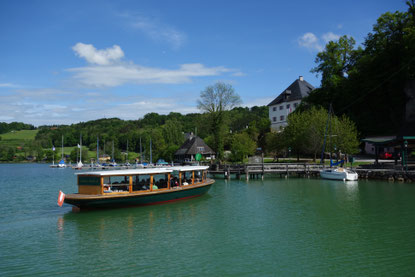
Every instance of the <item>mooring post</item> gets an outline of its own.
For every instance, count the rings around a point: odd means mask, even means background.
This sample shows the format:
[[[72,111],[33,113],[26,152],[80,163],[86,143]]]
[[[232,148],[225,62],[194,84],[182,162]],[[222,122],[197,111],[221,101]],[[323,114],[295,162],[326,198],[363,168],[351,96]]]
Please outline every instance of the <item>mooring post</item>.
[[[248,182],[249,178],[249,170],[247,166],[246,165],[245,171],[246,179]]]
[[[288,173],[289,175],[288,168],[288,164],[286,164],[286,178],[288,178]]]

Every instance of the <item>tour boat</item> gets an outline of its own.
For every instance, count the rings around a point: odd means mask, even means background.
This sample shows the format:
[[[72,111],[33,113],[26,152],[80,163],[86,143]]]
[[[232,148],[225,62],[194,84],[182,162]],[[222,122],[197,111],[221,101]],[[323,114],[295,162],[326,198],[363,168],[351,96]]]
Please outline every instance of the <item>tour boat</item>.
[[[358,180],[358,175],[356,172],[349,169],[343,168],[332,168],[328,169],[324,169],[320,171],[320,174],[321,178],[334,180],[353,181]]]
[[[132,206],[149,205],[169,202],[186,199],[206,194],[215,180],[207,178],[207,172],[208,166],[182,166],[180,167],[149,168],[133,169],[89,172],[81,173],[76,173],[77,177],[78,193],[65,195],[61,191],[57,202],[61,206],[63,202],[76,206],[81,209],[96,208],[107,208],[125,206]]]

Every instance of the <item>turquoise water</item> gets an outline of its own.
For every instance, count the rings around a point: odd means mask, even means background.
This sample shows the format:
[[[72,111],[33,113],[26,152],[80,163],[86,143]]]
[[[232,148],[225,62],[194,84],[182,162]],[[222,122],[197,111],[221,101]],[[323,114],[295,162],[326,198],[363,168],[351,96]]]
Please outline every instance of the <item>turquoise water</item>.
[[[0,170],[0,275],[11,276],[48,276],[62,274],[69,276],[89,275],[94,276],[191,276],[195,275],[210,276],[267,276],[272,275],[295,276],[333,276],[337,275],[370,276],[410,276],[415,274],[415,184],[407,184],[367,181],[346,184],[342,182],[313,179],[283,179],[266,177],[264,181],[252,180],[248,182],[217,180],[207,195],[190,200],[162,205],[76,213],[68,206],[58,207],[56,203],[59,190],[69,193],[76,192],[74,171],[70,169],[52,169],[45,165],[30,164],[20,165],[3,165]]]

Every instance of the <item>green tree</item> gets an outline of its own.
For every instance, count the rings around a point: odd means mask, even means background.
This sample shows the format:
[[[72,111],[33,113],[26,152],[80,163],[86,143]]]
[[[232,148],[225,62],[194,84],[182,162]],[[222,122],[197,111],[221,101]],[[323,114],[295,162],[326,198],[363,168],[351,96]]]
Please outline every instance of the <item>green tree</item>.
[[[291,148],[296,154],[298,161],[300,154],[306,152],[306,148],[307,142],[306,143],[307,125],[308,123],[306,113],[297,112],[299,113],[291,113],[288,117],[288,125],[285,127],[283,132],[284,136],[284,140],[287,148]]]
[[[280,157],[283,155],[286,144],[283,132],[270,132],[265,134],[265,148],[264,148],[266,153],[271,155],[278,159],[278,157]]]
[[[235,134],[233,137],[231,147],[232,154],[231,155],[231,160],[235,162],[242,162],[244,158],[255,153],[256,147],[256,145],[254,141],[250,138],[249,134],[245,133],[241,133],[239,134]]]
[[[333,114],[330,119],[330,129],[326,135],[325,132],[327,124],[328,114],[327,110],[314,107],[308,110],[300,112],[296,112],[289,115],[288,120],[288,125],[283,132],[283,138],[286,147],[292,147],[297,154],[297,159],[300,153],[312,154],[315,162],[318,153],[322,152],[323,146],[324,136],[327,135],[327,142],[325,148],[325,152],[340,152],[348,154],[355,154],[358,150],[357,130],[355,125],[350,119],[343,115],[340,119]]]
[[[231,85],[222,82],[218,82],[212,86],[208,86],[205,90],[200,93],[200,98],[197,102],[200,110],[209,114],[210,120],[210,128],[214,138],[214,142],[213,146],[217,153],[217,158],[222,159],[223,158],[224,144],[223,137],[227,130],[226,131],[225,125],[226,115],[225,111],[229,110],[242,102],[238,94],[236,93]]]

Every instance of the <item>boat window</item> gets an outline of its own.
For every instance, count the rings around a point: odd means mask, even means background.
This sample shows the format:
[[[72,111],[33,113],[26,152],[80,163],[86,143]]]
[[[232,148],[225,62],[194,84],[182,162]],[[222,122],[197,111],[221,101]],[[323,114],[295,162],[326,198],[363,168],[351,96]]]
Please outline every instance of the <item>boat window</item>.
[[[192,172],[188,172],[184,171],[182,173],[182,185],[184,186],[191,185],[192,183]]]
[[[150,188],[150,175],[136,175],[133,180],[133,191],[138,191],[149,190]]]
[[[120,192],[129,191],[129,180],[128,176],[111,176],[109,177],[104,177],[104,192]]]
[[[195,184],[200,183],[203,181],[203,172],[201,171],[195,171],[195,178],[194,182]]]
[[[157,186],[158,189],[168,188],[168,174],[157,174],[153,176],[153,182],[155,186]]]
[[[170,187],[174,189],[174,188],[178,188],[180,184],[180,182],[179,173],[177,171],[173,171],[175,172],[171,173],[170,182]]]

